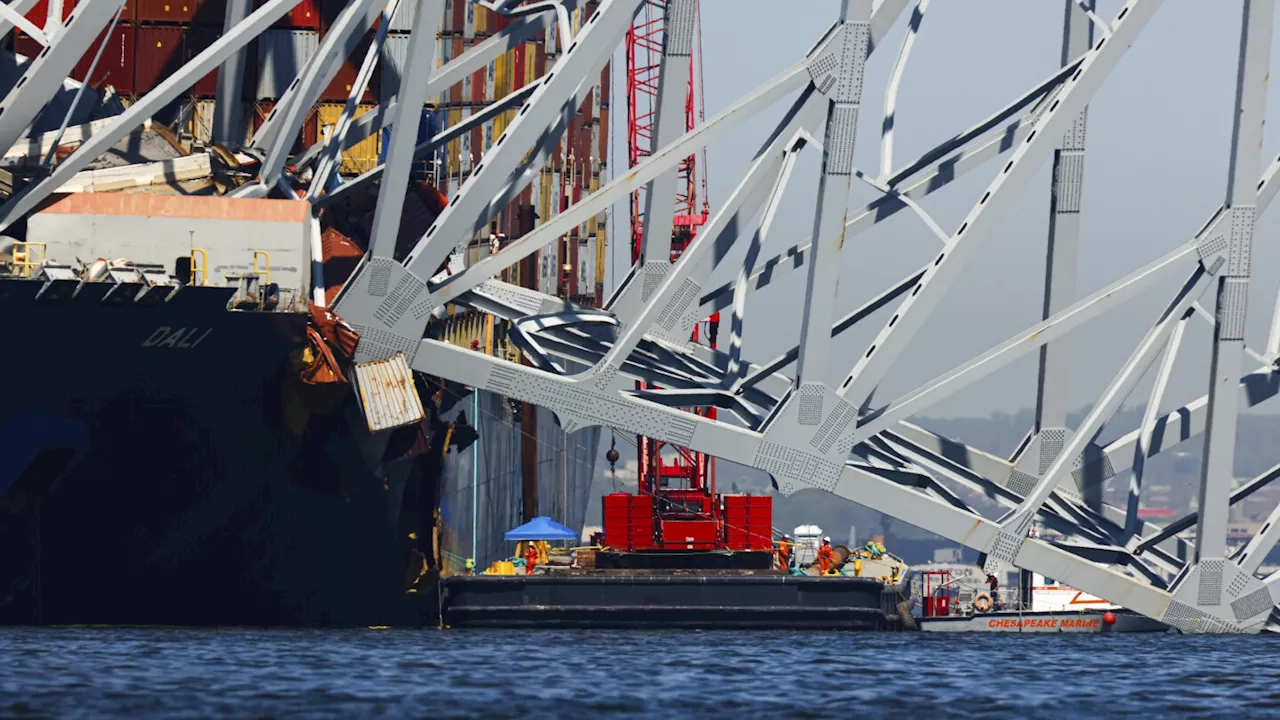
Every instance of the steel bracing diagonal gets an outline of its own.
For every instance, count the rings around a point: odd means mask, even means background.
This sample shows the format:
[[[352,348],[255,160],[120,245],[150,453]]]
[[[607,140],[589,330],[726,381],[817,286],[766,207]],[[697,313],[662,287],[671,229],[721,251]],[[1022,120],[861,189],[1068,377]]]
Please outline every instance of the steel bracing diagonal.
[[[1076,292],[1081,229],[1088,108],[1135,42],[1151,31],[1162,0],[1128,0],[1108,22],[1092,0],[1061,0],[1062,25],[1043,29],[1045,44],[1062,42],[1057,69],[995,111],[914,158],[902,158],[899,90],[924,73],[908,56],[944,28],[924,0],[843,0],[837,22],[816,32],[808,52],[692,130],[683,123],[696,0],[668,0],[652,154],[461,269],[440,273],[454,249],[487,237],[492,218],[532,183],[619,46],[644,0],[469,0],[506,18],[503,26],[438,67],[444,0],[351,0],[333,18],[323,43],[243,150],[262,162],[237,196],[303,198],[318,215],[345,198],[376,194],[368,252],[337,298],[334,310],[361,333],[356,362],[377,361],[402,352],[414,370],[552,409],[567,431],[597,424],[764,470],[784,493],[817,488],[918,526],[985,555],[990,570],[1002,562],[1050,576],[1187,632],[1257,632],[1280,603],[1280,573],[1262,569],[1280,538],[1280,507],[1272,510],[1249,541],[1227,547],[1227,510],[1280,478],[1280,465],[1233,489],[1236,416],[1280,394],[1280,301],[1260,354],[1244,343],[1254,225],[1280,188],[1280,156],[1262,170],[1260,157],[1274,0],[1231,0],[1204,11],[1241,13],[1226,197],[1202,228],[1187,228],[1178,245],[1136,268],[1108,268],[1120,279],[1086,296]],[[988,239],[1027,197],[1040,169],[1050,169],[1048,233],[1032,239],[1044,264],[1015,270],[1046,279],[1033,324],[901,393],[887,390],[904,357],[929,351],[927,330]],[[229,1],[223,35],[0,206],[0,231],[21,222],[68,180],[214,69],[220,69],[214,136],[227,145],[244,136],[236,107],[245,49],[299,0]],[[620,275],[604,308],[587,307],[518,284],[504,273],[641,190],[646,189],[642,259]],[[1032,357],[1038,361],[1034,424],[1009,459],[927,431],[917,420],[939,401]],[[22,29],[47,47],[0,102],[0,136],[16,143],[115,16],[121,0],[86,0],[66,28],[36,28],[19,17],[32,0],[21,0],[0,13],[0,30]],[[682,161],[773,110],[782,118],[736,152],[746,169],[736,178],[715,178],[724,192],[692,242],[671,261],[676,179]],[[545,72],[423,140],[421,108],[539,33],[559,50]],[[429,227],[410,236],[411,251],[398,253],[402,207],[415,160],[500,119],[501,126]],[[1076,366],[1067,350],[1072,333],[1114,309],[1158,294],[1161,305],[1141,334],[1108,341],[1129,354],[1097,396],[1083,400],[1066,392]],[[838,303],[842,271],[867,260],[865,232],[902,211],[938,245],[868,289],[854,308]],[[1153,457],[1197,436],[1206,444],[1197,511],[1161,527],[1141,515]],[[437,319],[457,306],[500,321],[523,363],[442,342]],[[377,70],[398,5],[416,10],[399,87],[392,98],[356,118],[356,105]],[[342,62],[360,66],[332,135],[291,156],[298,129]],[[767,344],[755,358],[750,300],[761,292],[799,335]],[[343,150],[385,129],[386,163],[334,183]],[[776,219],[805,173],[804,155],[817,158],[810,221],[797,232]],[[959,193],[959,177],[988,180],[955,227],[935,221],[934,193]],[[732,312],[724,352],[690,343],[691,325],[722,309]],[[1184,392],[1171,379],[1176,362],[1207,352],[1212,370],[1197,392]],[[1104,445],[1100,434],[1125,401],[1144,405],[1140,427]],[[892,53],[883,99],[862,92],[876,50]],[[1214,340],[1204,348],[1183,331],[1196,312],[1212,319]],[[776,291],[780,277],[803,268],[803,289],[789,298]],[[858,117],[876,112],[880,143],[857,137]],[[380,16],[382,22],[366,55],[349,57]],[[854,180],[875,191],[874,199],[849,206]],[[858,329],[866,332],[851,356],[840,348]],[[1081,423],[1068,424],[1069,408],[1089,405]],[[686,408],[723,409],[715,419]],[[1132,132],[1159,118],[1134,118]],[[1103,502],[1109,483],[1122,500]],[[1240,376],[1246,356],[1259,366]]]

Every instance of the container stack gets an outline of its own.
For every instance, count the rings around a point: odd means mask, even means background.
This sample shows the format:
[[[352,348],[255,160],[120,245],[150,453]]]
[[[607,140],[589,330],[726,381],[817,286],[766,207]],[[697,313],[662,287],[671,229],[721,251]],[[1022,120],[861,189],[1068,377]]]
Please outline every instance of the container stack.
[[[416,16],[416,2],[402,0],[391,20],[383,46],[377,76],[377,103],[386,104],[397,95],[406,65],[409,38]],[[441,170],[435,160],[444,156],[442,152],[415,162],[412,171],[414,179],[429,181],[447,195],[448,188],[440,182]],[[419,130],[419,143],[441,130],[436,111],[428,100],[429,104],[425,107]],[[385,160],[380,149],[389,145],[390,129],[385,127],[378,141],[380,146],[376,151],[377,163]],[[450,9],[446,7],[444,23],[448,21]],[[438,49],[438,55],[447,58],[447,53]]]
[[[111,86],[126,102],[150,91],[223,34],[226,0],[132,0],[124,8],[91,77],[86,77],[99,45],[94,44],[72,71],[72,77],[96,87]],[[263,122],[300,69],[314,55],[329,24],[345,4],[341,0],[303,0],[266,32],[247,46],[242,95],[250,135]],[[309,113],[293,149],[300,150],[323,138],[337,122],[373,36],[370,32],[321,95],[320,103]],[[196,141],[207,143],[211,138],[218,73],[216,69],[190,87],[181,116],[187,118],[186,129]],[[375,136],[346,151],[343,156],[342,173],[355,174],[376,166],[380,139]],[[14,37],[14,50],[29,57],[39,53],[41,45],[18,31]],[[48,14],[48,0],[41,0],[26,16],[43,28]],[[371,109],[376,95],[376,76],[357,109],[357,116]],[[70,15],[78,0],[63,0],[63,19]]]
[[[490,231],[514,240],[533,228],[534,215],[545,221],[597,189],[607,165],[609,70],[607,65],[579,108],[562,139],[544,165],[540,177],[492,222]],[[601,212],[508,274],[507,280],[595,307],[603,302],[606,235],[605,213]],[[536,81],[561,56],[559,29],[553,25],[542,34],[512,49],[486,68],[476,72],[438,98],[440,129],[456,126],[491,103]],[[477,128],[448,144],[439,160],[436,186],[451,196],[469,177],[479,160],[516,116],[517,108],[501,113],[489,127]],[[441,64],[446,63],[507,26],[508,19],[465,0],[447,0],[441,39]],[[389,41],[384,56],[383,95],[396,92],[395,57],[403,58],[405,40]],[[592,1],[572,14],[575,33],[599,5]],[[413,19],[397,17],[391,29],[407,28]],[[487,236],[474,239],[473,245],[488,243]],[[537,277],[520,277],[530,271]]]
[[[104,30],[93,47],[74,67],[70,77],[80,81],[85,81],[98,46],[105,38],[106,46],[92,76],[88,80],[91,85],[98,86],[111,84],[121,96],[129,96],[135,93],[136,14],[133,0],[123,7],[118,24],[109,34]],[[35,57],[43,48],[38,42],[16,29],[13,35],[13,51],[28,57]],[[38,27],[45,27],[49,16],[49,0],[38,0],[35,6],[25,14]],[[62,0],[61,20],[65,21],[75,9],[77,0]]]

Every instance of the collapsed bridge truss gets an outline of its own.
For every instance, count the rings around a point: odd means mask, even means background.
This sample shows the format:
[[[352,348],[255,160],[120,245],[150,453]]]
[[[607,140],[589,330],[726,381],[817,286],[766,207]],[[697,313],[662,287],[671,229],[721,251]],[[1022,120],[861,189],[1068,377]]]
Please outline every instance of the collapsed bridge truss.
[[[486,231],[490,218],[531,182],[600,72],[618,48],[644,0],[604,0],[575,33],[569,19],[579,0],[473,0],[511,19],[503,30],[438,68],[436,47],[444,0],[350,0],[246,149],[262,158],[258,178],[234,191],[239,197],[303,197],[319,208],[353,188],[381,183],[367,256],[336,302],[336,311],[361,332],[357,361],[381,360],[402,351],[416,370],[551,408],[567,429],[602,424],[767,471],[785,494],[817,487],[982,552],[989,567],[1000,561],[1045,574],[1188,632],[1258,632],[1280,606],[1280,572],[1260,576],[1261,563],[1280,538],[1280,506],[1243,548],[1229,552],[1226,541],[1228,509],[1280,476],[1280,465],[1232,491],[1236,415],[1280,394],[1280,313],[1261,354],[1243,342],[1254,223],[1279,188],[1280,157],[1264,168],[1259,157],[1275,0],[1241,0],[1242,16],[1229,175],[1222,203],[1184,245],[1091,295],[1077,298],[1075,258],[1088,103],[1161,7],[1161,0],[1128,0],[1109,23],[1095,12],[1092,0],[1066,0],[1062,67],[1022,96],[901,168],[893,167],[893,112],[902,71],[927,12],[928,0],[843,0],[840,16],[804,57],[691,132],[684,127],[695,0],[668,0],[652,156],[585,198],[460,273],[435,276],[454,248]],[[996,226],[1023,197],[1022,188],[1049,162],[1053,180],[1044,320],[915,389],[891,400],[874,394]],[[0,208],[0,231],[16,223],[63,183],[211,70],[221,67],[215,134],[229,139],[244,48],[299,0],[228,0],[225,34],[59,163],[49,176],[20,190]],[[583,308],[494,277],[643,186],[647,192],[641,257],[602,309]],[[925,431],[908,420],[942,399],[1030,354],[1041,354],[1036,427],[1009,460]],[[1055,339],[1170,279],[1182,282],[1077,428],[1066,426],[1066,363]],[[778,102],[787,112],[750,157],[747,170],[677,262],[669,262],[678,165],[713,140]],[[412,159],[513,107],[519,112],[403,261],[392,259]],[[421,105],[548,25],[557,27],[562,53],[543,77],[419,145]],[[836,313],[840,257],[857,249],[846,241],[902,211],[937,236],[938,254],[858,309]],[[47,45],[0,104],[0,145],[12,147],[124,1],[86,0],[55,35],[32,34]],[[1145,461],[1183,441],[1202,437],[1206,447],[1197,512],[1161,528],[1139,519]],[[747,298],[801,268],[806,272],[797,345],[762,363],[743,356]],[[886,93],[879,172],[856,168],[854,151],[867,60],[898,21],[908,26]],[[431,316],[447,304],[471,307],[509,321],[527,366],[429,339]],[[289,152],[306,113],[379,16],[383,18],[338,126],[327,140],[291,158]],[[805,151],[822,156],[812,236],[774,258],[760,257],[799,157]],[[1214,325],[1207,393],[1164,415],[1159,410],[1187,322],[1205,314]],[[398,97],[355,119],[353,111],[372,74],[393,13],[400,3],[417,3]],[[927,196],[996,159],[994,177],[956,229],[941,228],[922,204]],[[390,125],[386,163],[333,190],[329,181],[341,150]],[[1108,444],[1098,443],[1101,429],[1149,371],[1156,374],[1141,427]],[[837,385],[827,384],[833,339],[874,316],[881,327]],[[726,351],[691,345],[692,324],[718,310],[731,314]],[[1132,472],[1125,506],[1102,503],[1101,485],[1124,470]],[[709,280],[735,247],[746,247],[734,281],[716,288]],[[19,17],[35,0],[15,0],[0,12],[4,30],[31,25]],[[988,518],[964,501],[973,492],[995,500],[1004,514]],[[877,198],[863,207],[848,207],[854,183],[874,189]],[[285,164],[314,169],[307,187],[295,187]],[[1033,522],[1054,530],[1060,541],[1030,536]],[[690,407],[716,407],[717,419],[682,411]],[[1256,369],[1240,377],[1246,358],[1257,360]],[[636,379],[661,390],[636,390]]]

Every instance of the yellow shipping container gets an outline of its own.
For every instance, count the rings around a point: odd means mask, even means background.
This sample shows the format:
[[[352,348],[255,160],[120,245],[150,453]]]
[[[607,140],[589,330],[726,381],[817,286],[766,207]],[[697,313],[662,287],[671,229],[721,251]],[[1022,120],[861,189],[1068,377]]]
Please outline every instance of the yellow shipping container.
[[[536,65],[537,51],[535,42],[526,42],[524,46],[525,58],[524,66],[525,74],[522,86],[523,87],[533,84],[537,80]]]
[[[450,176],[460,174],[461,170],[460,164],[461,144],[461,140],[456,138],[448,143],[447,147],[445,163],[447,171]],[[461,110],[455,107],[448,110],[447,113],[448,123],[447,127],[455,127],[462,122],[462,114]]]
[[[342,154],[340,172],[347,175],[359,175],[377,166],[380,148],[381,134],[376,133],[368,138],[345,150]],[[345,103],[320,103],[319,110],[320,136],[321,140],[327,139],[334,130],[344,108]],[[356,107],[356,118],[373,109],[373,104],[362,104]]]
[[[495,98],[504,98],[515,90],[515,57],[516,53],[514,50],[506,53],[497,61],[495,87]],[[503,112],[494,119],[494,133],[496,137],[501,135],[515,118],[517,109],[512,109]]]

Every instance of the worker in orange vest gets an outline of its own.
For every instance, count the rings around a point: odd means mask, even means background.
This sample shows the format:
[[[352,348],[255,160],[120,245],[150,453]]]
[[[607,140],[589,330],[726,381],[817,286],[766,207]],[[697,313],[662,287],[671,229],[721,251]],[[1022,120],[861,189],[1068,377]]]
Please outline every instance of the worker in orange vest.
[[[819,566],[820,574],[825,575],[832,565],[833,552],[829,537],[824,537],[822,543],[817,552],[817,559]]]
[[[524,555],[526,563],[526,575],[533,575],[534,569],[537,563],[539,556],[538,551],[533,541],[529,541],[526,548]]]
[[[776,556],[779,569],[785,570],[789,569],[792,549],[793,544],[789,535],[785,534],[777,543],[777,549]]]

